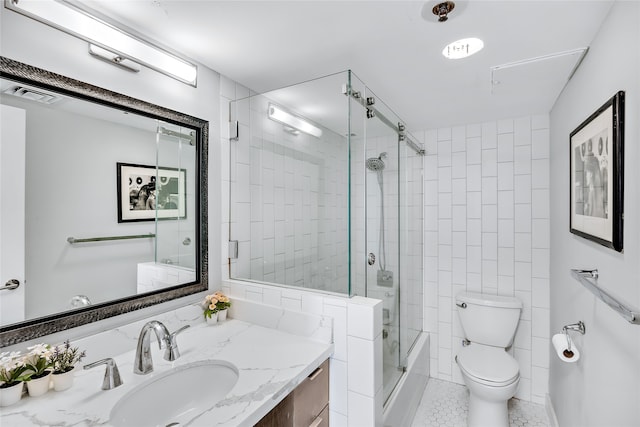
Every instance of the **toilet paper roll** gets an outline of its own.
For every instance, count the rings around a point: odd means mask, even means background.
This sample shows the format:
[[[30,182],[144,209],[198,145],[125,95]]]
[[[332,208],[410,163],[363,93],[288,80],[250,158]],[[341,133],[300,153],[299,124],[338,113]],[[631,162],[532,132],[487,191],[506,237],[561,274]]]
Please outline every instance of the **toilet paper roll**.
[[[552,338],[552,343],[559,359],[563,361],[563,362],[572,363],[576,362],[580,357],[580,353],[574,342],[572,341],[570,336],[568,336],[562,333],[558,333],[560,334],[555,334]],[[571,343],[571,351],[568,350],[568,343],[567,338]]]

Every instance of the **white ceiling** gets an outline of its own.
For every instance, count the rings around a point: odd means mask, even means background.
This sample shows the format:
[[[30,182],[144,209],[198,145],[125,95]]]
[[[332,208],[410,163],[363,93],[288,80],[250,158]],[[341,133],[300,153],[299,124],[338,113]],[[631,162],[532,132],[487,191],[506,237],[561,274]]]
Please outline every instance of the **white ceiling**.
[[[549,0],[459,1],[447,22],[439,24],[429,11],[436,2],[396,1],[320,1],[100,0],[83,3],[132,28],[146,37],[165,45],[258,92],[266,91],[349,69],[353,70],[379,98],[392,108],[407,124],[411,131],[550,111],[580,57],[575,55],[537,62],[501,71],[498,86],[491,83],[491,67],[572,50],[589,46],[611,6],[613,0]],[[478,37],[484,40],[486,48],[474,56],[460,60],[447,60],[439,53],[448,42],[467,37]],[[424,20],[422,11],[425,4],[428,9]]]

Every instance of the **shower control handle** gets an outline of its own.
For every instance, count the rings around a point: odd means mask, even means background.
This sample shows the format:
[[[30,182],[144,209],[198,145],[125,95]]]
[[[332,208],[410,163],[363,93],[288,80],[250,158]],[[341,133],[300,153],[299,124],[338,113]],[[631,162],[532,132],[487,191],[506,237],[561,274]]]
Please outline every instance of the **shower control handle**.
[[[375,254],[371,253],[369,253],[367,257],[367,261],[370,266],[375,264],[376,258]]]

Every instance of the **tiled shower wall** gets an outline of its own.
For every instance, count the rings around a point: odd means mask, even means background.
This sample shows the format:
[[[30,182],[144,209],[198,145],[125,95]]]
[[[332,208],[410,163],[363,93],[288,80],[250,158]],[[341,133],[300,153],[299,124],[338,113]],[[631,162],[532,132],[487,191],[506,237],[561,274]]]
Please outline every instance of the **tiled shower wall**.
[[[230,184],[230,239],[238,241],[238,259],[231,259],[231,277],[344,293],[348,292],[348,258],[343,255],[348,252],[348,147],[344,137],[324,127],[321,139],[302,133],[295,135],[285,132],[283,125],[269,119],[267,113],[270,100],[267,96],[256,95],[228,103],[225,110],[230,112],[231,121],[239,120],[239,140],[230,141],[230,175],[222,178]]]
[[[548,114],[425,131],[425,140],[428,152],[425,158],[425,291],[424,298],[425,316],[424,329],[431,333],[431,377],[464,383],[454,359],[462,344],[463,334],[456,310],[455,295],[466,290],[518,297],[524,305],[514,343],[509,352],[519,361],[521,380],[516,397],[543,404],[548,389],[549,355],[549,239],[549,123]]]
[[[222,289],[232,297],[242,298],[288,309],[330,316],[333,320],[333,333],[334,353],[331,358],[330,371],[330,414],[331,426],[376,426],[376,420],[381,420],[383,399],[382,382],[382,303],[373,299],[358,297],[351,298],[311,292],[300,289],[279,287],[256,283],[244,283],[237,281],[229,281],[229,266],[227,237],[233,220],[229,213],[229,201],[234,200],[230,192],[230,161],[235,142],[229,140],[228,130],[223,126],[221,133],[221,157],[219,161],[222,186],[220,207],[222,211],[221,250]],[[224,124],[230,122],[229,101],[249,96],[249,90],[221,75],[220,122]],[[339,253],[344,263],[348,262],[345,249]],[[241,126],[240,132],[248,133],[248,126]],[[346,232],[340,237],[346,238]]]

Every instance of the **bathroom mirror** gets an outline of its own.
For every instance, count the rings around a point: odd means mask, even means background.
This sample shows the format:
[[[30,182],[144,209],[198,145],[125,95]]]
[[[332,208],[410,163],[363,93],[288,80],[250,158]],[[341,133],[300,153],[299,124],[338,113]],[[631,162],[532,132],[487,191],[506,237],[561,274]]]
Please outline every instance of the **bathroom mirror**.
[[[0,290],[0,346],[6,346],[191,294],[207,289],[207,166],[208,122],[200,119],[5,58],[0,56],[0,90],[2,129],[0,152],[1,173],[0,230],[2,242],[0,253],[0,288],[13,280],[19,282],[18,288]]]

